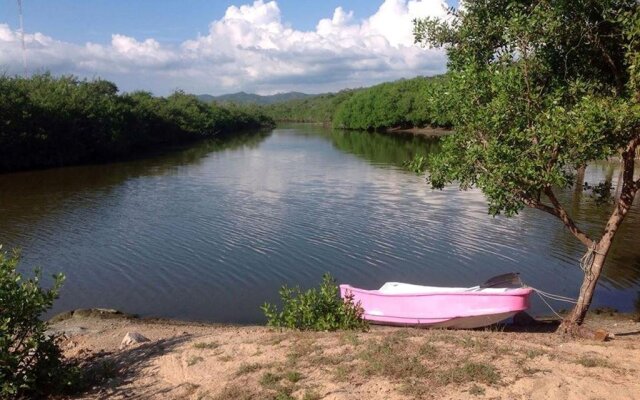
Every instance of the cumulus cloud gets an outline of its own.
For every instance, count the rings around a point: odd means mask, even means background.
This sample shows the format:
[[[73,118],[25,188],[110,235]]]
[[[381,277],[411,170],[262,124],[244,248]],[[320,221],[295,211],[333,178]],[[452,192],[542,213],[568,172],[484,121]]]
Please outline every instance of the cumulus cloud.
[[[141,40],[114,33],[109,44],[88,43],[79,45],[63,42],[39,33],[25,35],[30,70],[70,73],[88,77],[99,76],[113,80],[126,90],[147,89],[163,95],[178,87],[194,93],[219,93],[241,90],[265,93],[293,90],[322,92],[418,75],[431,75],[445,71],[446,58],[442,51],[421,48],[413,44],[411,21],[415,18],[430,16],[445,17],[446,3],[441,0],[385,0],[374,14],[362,20],[356,20],[352,11],[337,7],[332,16],[320,20],[314,30],[300,31],[283,22],[277,1],[256,0],[251,4],[229,7],[223,17],[211,23],[207,33],[175,46],[165,45],[152,38]],[[22,59],[19,33],[0,23],[0,68],[12,73],[20,72]]]

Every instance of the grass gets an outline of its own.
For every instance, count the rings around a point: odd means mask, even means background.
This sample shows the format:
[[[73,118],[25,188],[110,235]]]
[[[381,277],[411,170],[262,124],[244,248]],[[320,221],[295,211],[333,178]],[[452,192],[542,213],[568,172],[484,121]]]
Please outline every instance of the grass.
[[[351,368],[347,366],[343,365],[338,365],[334,371],[333,375],[335,380],[341,382],[345,382],[349,380],[350,376],[350,372]]]
[[[248,391],[245,386],[237,385],[231,385],[225,387],[217,396],[213,397],[213,400],[227,400],[231,399],[238,400],[251,400],[255,399],[254,393],[252,391]]]
[[[269,391],[275,392],[275,394],[272,398],[276,400],[297,400],[291,395],[295,388],[295,382],[293,382],[289,379],[293,377],[296,382],[301,378],[301,374],[294,372],[290,372],[284,375],[285,376],[267,371],[261,377],[259,383],[265,389]],[[283,382],[287,377],[288,382]],[[260,398],[268,398],[270,397],[263,396]]]
[[[358,346],[361,343],[357,333],[350,331],[346,331],[340,336],[340,340],[341,344],[346,345]]]
[[[192,366],[204,360],[204,358],[199,356],[192,356],[187,359],[187,364],[188,366]]]
[[[592,368],[599,367],[608,368],[612,366],[606,359],[594,356],[583,355],[575,361],[576,363],[583,366],[587,368]]]
[[[221,345],[217,342],[213,341],[214,342],[203,342],[195,343],[193,346],[194,348],[199,349],[206,349],[210,350],[218,348]]]
[[[535,358],[543,355],[547,353],[546,352],[542,350],[538,349],[527,349],[527,352],[526,350],[525,354],[528,359],[533,359]]]
[[[322,398],[320,394],[314,390],[306,390],[302,398],[302,400],[319,400]]]
[[[315,341],[311,339],[301,339],[295,342],[291,345],[291,349],[287,356],[289,366],[295,366],[300,359],[308,357],[315,353],[322,353],[323,349],[315,343]]]
[[[407,352],[408,345],[406,338],[398,335],[391,335],[379,341],[374,339],[370,341],[365,349],[360,355],[360,360],[364,363],[361,367],[365,375],[382,375],[397,379],[409,377],[421,377],[425,375],[427,371],[425,366],[420,362],[420,358],[413,353]]]
[[[278,333],[268,337],[266,339],[262,340],[259,342],[257,342],[257,344],[267,346],[273,346],[278,345],[284,341],[289,337],[286,333]]]
[[[500,375],[498,371],[493,365],[471,361],[467,361],[459,365],[443,370],[435,371],[434,375],[435,381],[444,386],[451,384],[463,384],[469,382],[475,382],[489,384],[489,385],[498,383],[500,379]]]
[[[422,331],[404,329],[389,331],[382,335],[363,335],[352,332],[345,332],[333,337],[328,343],[314,335],[295,333],[275,336],[274,344],[286,341],[286,347],[283,352],[284,358],[271,364],[243,363],[236,372],[236,376],[253,374],[261,370],[261,374],[252,376],[254,398],[293,400],[292,393],[301,393],[303,388],[300,384],[308,371],[321,369],[332,375],[333,381],[346,383],[380,377],[396,384],[400,392],[412,398],[431,396],[434,392],[450,385],[460,387],[471,396],[485,396],[486,386],[499,384],[502,379],[500,372],[493,363],[494,358],[508,348],[501,348],[506,342],[495,342],[492,332],[476,332]],[[545,350],[530,346],[515,347],[510,343],[508,349],[523,363],[549,353]],[[295,400],[312,400],[320,398],[316,391],[308,391],[304,395],[296,394]],[[607,361],[591,357],[580,362],[582,364],[602,366]],[[203,350],[220,346],[216,342],[193,345]],[[532,374],[541,371],[525,368],[525,374]],[[245,382],[244,391],[250,390]],[[237,393],[242,400],[242,390]]]
[[[293,383],[296,383],[302,379],[303,379],[303,375],[297,371],[290,371],[286,373],[285,376],[287,380]]]
[[[430,357],[430,358],[435,356],[438,354],[438,350],[436,346],[434,344],[430,343],[425,343],[420,346],[419,350],[418,350],[420,355],[426,357]]]
[[[282,378],[282,376],[275,374],[271,372],[265,372],[262,376],[260,380],[260,385],[266,388],[271,389],[276,389],[278,384]]]
[[[469,394],[473,395],[474,396],[484,396],[486,392],[484,388],[474,383],[469,390]]]
[[[249,374],[257,371],[265,367],[261,364],[257,363],[242,363],[239,368],[236,372],[236,375],[239,376]]]
[[[284,392],[279,392],[275,394],[274,400],[297,400],[295,397],[291,396],[291,394]]]

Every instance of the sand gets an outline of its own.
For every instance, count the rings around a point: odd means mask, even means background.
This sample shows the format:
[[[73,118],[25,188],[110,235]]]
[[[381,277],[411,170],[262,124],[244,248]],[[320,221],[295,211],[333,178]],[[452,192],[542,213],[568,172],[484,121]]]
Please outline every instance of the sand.
[[[275,399],[523,399],[640,399],[640,324],[627,316],[615,315],[592,318],[591,323],[616,334],[613,340],[605,342],[564,338],[550,332],[550,326],[540,326],[524,332],[502,327],[470,331],[437,330],[373,327],[367,332],[309,332],[281,331],[259,326],[225,326],[158,320],[147,320],[89,314],[64,317],[51,325],[53,330],[64,335],[61,344],[66,356],[77,361],[94,381],[87,391],[77,397],[89,399]],[[150,341],[120,349],[121,341],[127,332],[138,332]]]

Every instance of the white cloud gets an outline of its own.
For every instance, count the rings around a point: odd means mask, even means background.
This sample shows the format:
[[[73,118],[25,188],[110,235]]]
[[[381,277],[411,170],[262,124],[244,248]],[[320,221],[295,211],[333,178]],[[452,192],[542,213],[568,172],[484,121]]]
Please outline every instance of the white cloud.
[[[268,93],[291,90],[322,92],[418,75],[428,75],[444,72],[446,60],[442,51],[413,46],[412,18],[429,16],[444,17],[446,4],[441,0],[385,0],[376,13],[357,22],[353,12],[338,6],[330,18],[320,19],[314,31],[299,31],[282,22],[278,2],[258,0],[251,4],[229,7],[222,18],[212,22],[206,35],[200,35],[177,46],[164,45],[152,38],[140,40],[114,33],[110,44],[87,43],[83,46],[62,42],[38,33],[25,35],[30,70],[49,70],[54,73],[72,73],[82,76],[100,76],[113,80],[124,90],[145,89],[164,94],[176,88],[198,93],[220,93],[240,90]],[[19,33],[0,23],[0,68],[12,74],[21,71],[22,58]]]

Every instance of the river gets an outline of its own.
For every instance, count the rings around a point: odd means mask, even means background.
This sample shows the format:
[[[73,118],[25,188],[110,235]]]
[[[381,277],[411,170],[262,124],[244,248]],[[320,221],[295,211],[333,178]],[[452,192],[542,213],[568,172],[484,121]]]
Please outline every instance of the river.
[[[6,249],[20,247],[23,253],[22,271],[41,266],[46,275],[63,271],[67,280],[52,313],[75,308],[106,307],[147,316],[236,323],[263,322],[259,306],[266,301],[277,301],[277,290],[283,283],[316,286],[324,272],[330,272],[341,282],[372,289],[389,280],[431,285],[472,286],[500,273],[518,271],[527,284],[567,296],[576,296],[582,274],[578,264],[584,249],[555,218],[534,210],[525,210],[514,218],[490,217],[482,194],[478,190],[460,191],[455,185],[436,192],[429,188],[423,177],[404,170],[401,163],[415,155],[438,151],[438,140],[357,132],[338,132],[311,125],[284,125],[269,133],[246,134],[227,141],[208,142],[139,160],[109,164],[71,167],[0,175],[0,241]],[[640,290],[640,213],[637,201],[620,231],[593,304],[631,312]],[[598,205],[586,192],[567,190],[561,194],[571,213],[591,232],[600,227],[609,210]],[[592,183],[607,177],[616,185],[617,163],[599,163],[588,166],[584,180]],[[550,314],[538,299],[533,299],[533,314]],[[554,303],[559,310],[567,305]]]

